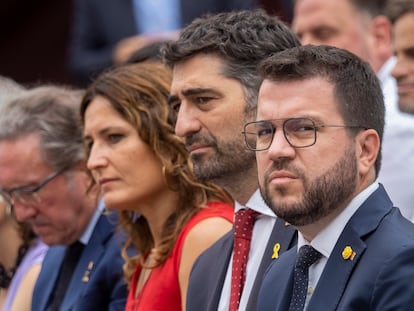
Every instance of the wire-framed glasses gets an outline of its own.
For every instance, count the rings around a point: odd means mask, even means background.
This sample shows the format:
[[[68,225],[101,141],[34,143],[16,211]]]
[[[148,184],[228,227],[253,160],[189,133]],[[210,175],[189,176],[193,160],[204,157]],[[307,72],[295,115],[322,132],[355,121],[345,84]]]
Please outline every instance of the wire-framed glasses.
[[[264,120],[249,122],[245,124],[242,134],[244,135],[246,144],[249,149],[255,151],[263,151],[269,149],[272,143],[277,128],[282,128],[284,136],[290,145],[295,148],[303,148],[311,146],[315,144],[317,139],[317,131],[321,128],[327,128],[331,127],[338,128],[353,128],[366,129],[365,127],[357,125],[317,125],[313,119],[302,117],[300,118],[277,119],[271,120]],[[284,121],[281,125],[277,126],[272,123],[275,121]]]
[[[0,189],[0,196],[6,204],[12,207],[16,201],[22,204],[27,204],[40,203],[40,198],[37,192],[44,187],[51,181],[66,170],[66,168],[62,168],[49,175],[35,186],[25,187],[19,187],[11,189]]]

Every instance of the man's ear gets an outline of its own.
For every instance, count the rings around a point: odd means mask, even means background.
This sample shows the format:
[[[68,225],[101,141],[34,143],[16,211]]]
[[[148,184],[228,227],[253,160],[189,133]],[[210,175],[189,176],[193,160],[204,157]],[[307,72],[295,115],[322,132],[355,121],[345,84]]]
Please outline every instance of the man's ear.
[[[375,163],[377,158],[380,151],[380,139],[378,133],[373,129],[368,129],[359,133],[356,137],[356,153],[358,165],[358,170],[360,175],[364,176],[368,174],[370,170],[375,169]]]

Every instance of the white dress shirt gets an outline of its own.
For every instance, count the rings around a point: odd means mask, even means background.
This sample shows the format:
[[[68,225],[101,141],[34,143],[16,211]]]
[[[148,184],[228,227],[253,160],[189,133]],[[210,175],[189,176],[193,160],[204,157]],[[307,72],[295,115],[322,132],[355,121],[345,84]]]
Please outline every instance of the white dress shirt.
[[[155,35],[179,29],[181,26],[181,13],[180,8],[181,2],[178,0],[133,0],[134,14],[137,26],[138,34]]]
[[[356,196],[342,212],[322,230],[320,231],[310,243],[304,239],[303,235],[298,231],[298,241],[297,250],[302,246],[306,244],[311,246],[322,254],[321,259],[311,266],[310,265],[309,272],[308,291],[304,309],[306,310],[310,299],[329,258],[343,230],[350,219],[367,198],[380,186],[375,182],[369,186]]]
[[[96,225],[105,208],[105,205],[103,200],[102,197],[99,201],[97,206],[85,230],[79,239],[79,240],[83,245],[87,245],[92,235]]]

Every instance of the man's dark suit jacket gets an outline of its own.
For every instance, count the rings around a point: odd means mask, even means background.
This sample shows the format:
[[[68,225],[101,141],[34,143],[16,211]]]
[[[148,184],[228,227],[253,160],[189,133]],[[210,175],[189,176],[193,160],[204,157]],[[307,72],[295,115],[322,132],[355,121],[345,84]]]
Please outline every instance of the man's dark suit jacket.
[[[134,17],[132,0],[74,0],[74,6],[69,55],[69,69],[72,74],[75,83],[84,86],[91,82],[91,79],[103,70],[113,65],[112,58],[113,49],[120,40],[137,34],[136,23]],[[189,0],[181,0],[181,6],[182,26],[189,24],[193,19],[209,12],[213,13],[218,12],[245,9],[251,9],[256,7],[255,0],[205,0],[201,1]]]
[[[328,311],[339,310],[343,311],[382,310],[414,310],[414,224],[403,217],[398,209],[394,206],[381,185],[359,208],[346,225],[335,246],[328,260],[308,305],[307,311]],[[288,310],[292,292],[293,282],[293,270],[297,251],[294,247],[272,263],[265,277],[260,290],[258,306],[258,311]],[[345,259],[342,252],[346,246],[351,246],[355,256]]]
[[[193,266],[190,278],[187,295],[187,311],[217,311],[225,278],[230,261],[233,248],[234,234],[233,230],[224,236],[203,253],[202,253]],[[297,237],[295,229],[291,226],[286,226],[284,221],[278,218],[275,223],[269,241],[263,241],[267,246],[254,283],[252,291],[250,294],[246,311],[256,311],[258,293],[264,273],[272,260],[273,251],[275,243],[279,243],[281,247],[279,253],[280,254],[295,245],[297,241]]]
[[[122,268],[123,260],[120,255],[121,251],[121,237],[115,234],[115,224],[105,216],[101,215],[96,225],[89,242],[84,248],[75,270],[61,306],[60,311],[86,311],[99,310],[124,311],[128,290],[123,278]],[[32,311],[46,311],[50,300],[56,288],[56,282],[65,253],[66,247],[60,246],[52,246],[49,250],[43,262],[41,271],[35,286],[32,302]]]

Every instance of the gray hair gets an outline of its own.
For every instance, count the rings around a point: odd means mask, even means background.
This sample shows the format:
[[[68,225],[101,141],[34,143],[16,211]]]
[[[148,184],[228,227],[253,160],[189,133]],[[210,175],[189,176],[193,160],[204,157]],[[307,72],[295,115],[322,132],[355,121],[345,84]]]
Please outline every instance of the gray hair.
[[[60,86],[47,85],[36,87],[26,91],[10,101],[0,106],[0,140],[12,140],[38,133],[41,140],[42,157],[47,164],[57,169],[70,167],[85,159],[85,155],[83,147],[83,138],[79,115],[79,107],[83,92],[79,90],[75,90]]]
[[[26,90],[23,86],[18,83],[10,78],[4,76],[0,76],[0,104],[2,104],[7,101],[11,100],[21,94]]]

